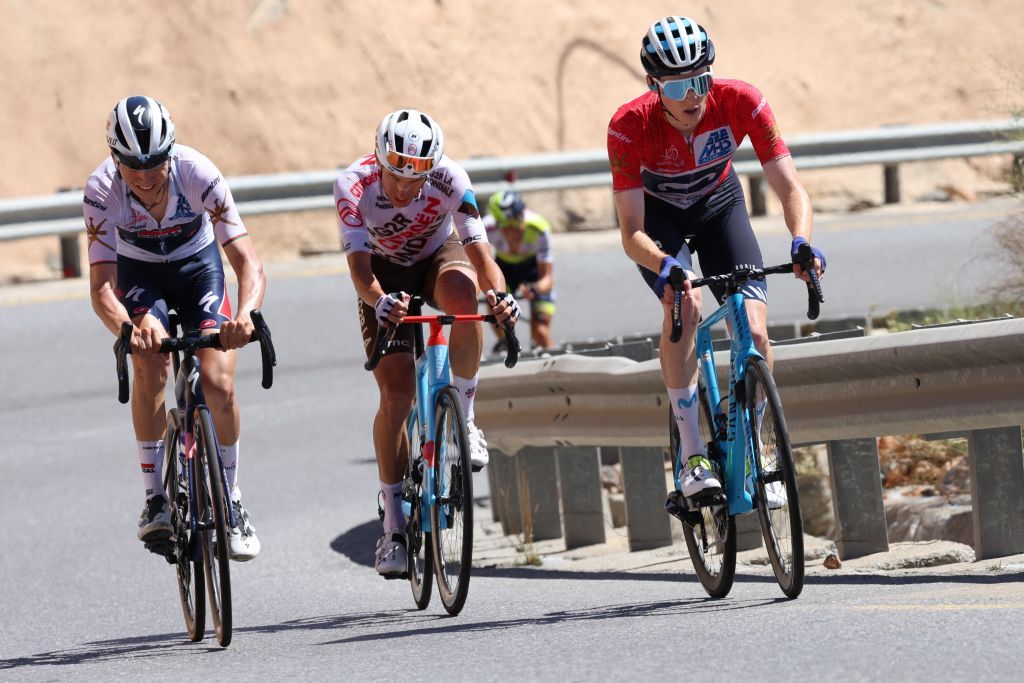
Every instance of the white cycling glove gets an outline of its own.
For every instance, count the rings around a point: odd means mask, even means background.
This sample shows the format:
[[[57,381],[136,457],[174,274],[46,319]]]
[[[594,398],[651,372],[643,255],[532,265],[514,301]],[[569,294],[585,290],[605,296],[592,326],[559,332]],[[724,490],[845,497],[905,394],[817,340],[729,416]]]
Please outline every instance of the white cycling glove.
[[[489,290],[488,294],[494,294],[496,301],[492,309],[493,310],[504,300],[507,304],[507,308],[511,311],[511,315],[508,321],[514,325],[519,319],[521,312],[520,306],[514,297],[509,292],[501,292],[494,290]]]
[[[386,325],[390,324],[388,320],[388,316],[395,305],[403,300],[405,292],[398,292],[396,293],[387,293],[380,296],[375,305],[375,316],[379,323]]]

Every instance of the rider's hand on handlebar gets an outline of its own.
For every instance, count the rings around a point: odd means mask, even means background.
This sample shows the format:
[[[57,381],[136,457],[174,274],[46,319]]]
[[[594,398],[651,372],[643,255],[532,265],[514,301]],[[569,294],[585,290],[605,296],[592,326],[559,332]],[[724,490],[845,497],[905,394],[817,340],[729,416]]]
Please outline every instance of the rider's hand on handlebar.
[[[252,336],[254,330],[254,326],[248,312],[244,313],[240,311],[236,319],[227,321],[222,324],[219,330],[219,336],[221,348],[225,350],[240,348],[248,343]]]
[[[792,239],[791,250],[791,257],[794,263],[794,275],[798,278],[810,283],[810,275],[806,273],[797,260],[799,247],[803,244],[809,244],[803,236],[798,236]],[[826,268],[826,259],[824,253],[818,248],[812,247],[812,252],[815,258],[814,267],[818,277],[822,277]]]
[[[400,323],[407,314],[411,296],[403,291],[398,292],[382,294],[378,299],[375,305],[375,316],[378,322],[387,327]]]
[[[521,312],[519,305],[513,296],[506,292],[501,292],[491,289],[486,292],[485,296],[492,313],[496,318],[498,323],[510,322],[513,326],[520,316]]]
[[[133,326],[130,344],[131,353],[136,356],[142,357],[159,353],[163,335],[161,330],[151,327],[143,327]]]
[[[666,290],[664,285],[668,284],[670,272],[674,268],[678,268],[681,270],[685,270],[680,262],[671,256],[666,255],[662,260],[658,277],[655,282],[655,292],[659,298],[663,298]],[[684,282],[684,292],[689,290],[688,282]],[[671,297],[671,288],[669,292]]]

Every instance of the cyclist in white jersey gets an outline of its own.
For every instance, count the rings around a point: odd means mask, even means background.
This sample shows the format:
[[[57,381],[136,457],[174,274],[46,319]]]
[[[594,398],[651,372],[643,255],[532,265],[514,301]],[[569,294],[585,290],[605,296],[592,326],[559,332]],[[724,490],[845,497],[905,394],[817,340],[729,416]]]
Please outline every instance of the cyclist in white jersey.
[[[266,283],[262,265],[235,207],[231,193],[217,167],[197,150],[175,143],[175,126],[166,108],[154,98],[133,95],[118,102],[107,118],[106,137],[111,154],[92,173],[85,188],[83,209],[89,245],[91,299],[95,313],[115,336],[124,321],[132,321],[131,354],[134,377],[132,417],[147,497],[136,535],[148,546],[157,545],[171,536],[171,521],[161,479],[165,446],[163,439],[165,424],[164,392],[169,372],[169,355],[159,353],[160,341],[168,336],[168,309],[177,310],[183,328],[219,333],[223,349],[201,349],[202,385],[211,411],[238,525],[230,534],[231,557],[242,562],[257,557],[261,547],[242,502],[237,484],[240,419],[234,391],[235,349],[247,343],[254,329],[249,313],[261,305]],[[232,317],[218,244],[223,248],[238,279],[238,309]]]
[[[360,321],[367,355],[379,325],[397,325],[407,313],[411,294],[420,295],[447,314],[476,314],[478,286],[485,291],[490,310],[501,320],[516,321],[520,308],[505,290],[505,281],[491,254],[468,174],[444,154],[442,129],[427,115],[407,108],[387,114],[378,128],[375,152],[360,158],[339,175],[334,188],[342,241],[359,301]],[[403,428],[416,394],[413,381],[412,329],[402,326],[374,372],[381,396],[373,430],[383,504],[384,534],[377,543],[374,566],[381,575],[392,579],[406,572],[406,524],[401,505],[401,483],[410,449]],[[483,433],[474,425],[473,405],[483,341],[482,327],[478,323],[452,326],[449,351],[454,384],[466,414],[472,465],[476,471],[489,461]]]

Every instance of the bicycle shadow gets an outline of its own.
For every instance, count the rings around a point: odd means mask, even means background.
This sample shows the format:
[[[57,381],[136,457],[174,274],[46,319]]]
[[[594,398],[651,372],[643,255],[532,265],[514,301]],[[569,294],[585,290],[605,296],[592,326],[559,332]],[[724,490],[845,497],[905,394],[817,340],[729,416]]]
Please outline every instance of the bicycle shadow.
[[[224,651],[209,634],[207,640],[193,644],[183,632],[130,637],[93,641],[65,649],[48,651],[27,656],[0,659],[0,671],[17,669],[23,667],[46,666],[69,666],[118,660],[123,660],[126,656],[134,659],[150,657],[177,656],[184,654],[200,654]]]

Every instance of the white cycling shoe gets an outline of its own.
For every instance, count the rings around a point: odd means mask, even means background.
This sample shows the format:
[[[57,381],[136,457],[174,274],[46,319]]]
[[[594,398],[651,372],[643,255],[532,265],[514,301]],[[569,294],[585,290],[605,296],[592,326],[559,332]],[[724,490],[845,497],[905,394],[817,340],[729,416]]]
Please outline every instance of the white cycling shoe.
[[[165,541],[171,537],[173,532],[170,513],[166,497],[161,493],[148,498],[140,516],[137,534],[138,538],[145,543],[160,541]]]
[[[231,559],[242,562],[251,560],[258,556],[261,550],[261,544],[250,521],[249,515],[241,503],[237,486],[233,491],[231,503],[237,526],[229,530],[229,542]]]
[[[408,574],[407,553],[407,541],[404,533],[394,530],[384,534],[377,542],[375,553],[375,567],[378,574],[389,579],[405,578]]]
[[[782,508],[787,504],[788,499],[783,482],[776,481],[766,484],[765,489],[765,495],[769,510],[777,510]]]
[[[489,462],[489,452],[487,448],[487,443],[481,430],[474,425],[473,421],[467,421],[466,426],[470,452],[471,463],[473,472],[477,472],[483,469]]]
[[[713,472],[710,461],[703,455],[695,455],[688,458],[686,464],[682,470],[679,479],[680,489],[684,497],[697,504],[703,501],[715,498],[722,492],[721,484]]]

